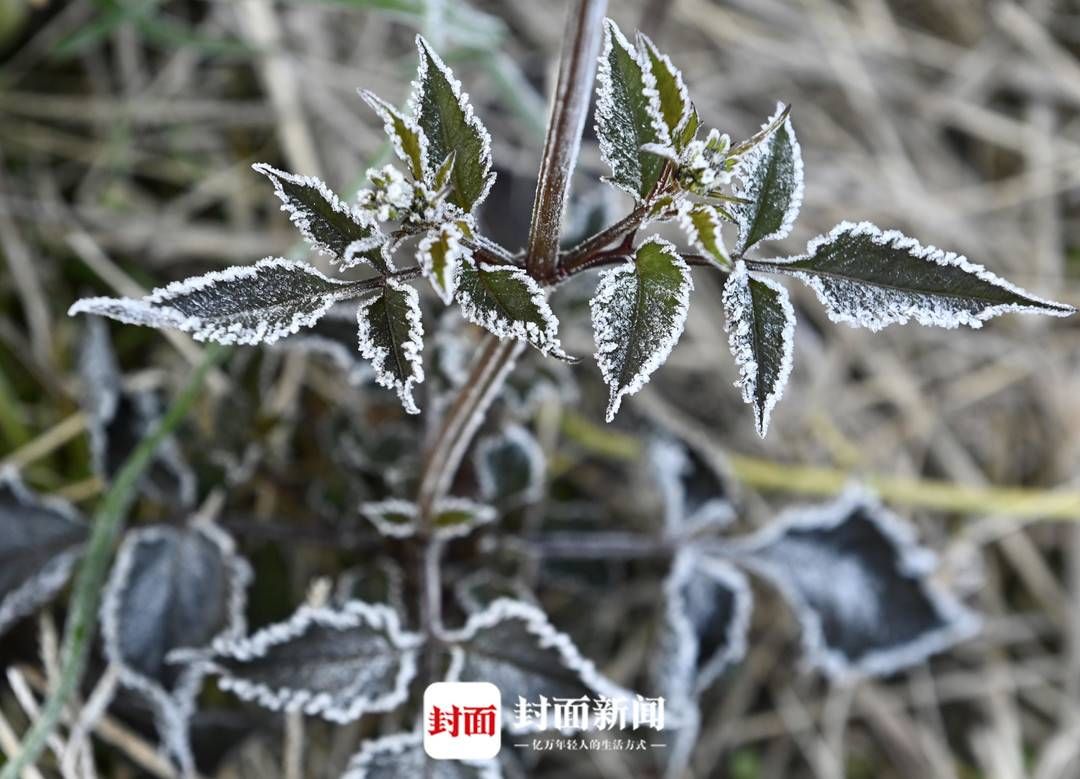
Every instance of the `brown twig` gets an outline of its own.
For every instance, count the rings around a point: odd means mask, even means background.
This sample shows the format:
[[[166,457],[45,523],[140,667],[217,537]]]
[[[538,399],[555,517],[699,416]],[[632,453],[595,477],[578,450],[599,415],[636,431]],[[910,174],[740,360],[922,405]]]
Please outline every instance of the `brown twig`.
[[[564,39],[568,42],[563,51],[533,207],[526,262],[527,269],[534,278],[543,279],[551,277],[558,266],[558,252],[562,218],[571,177],[575,166],[590,100],[601,40],[601,30],[607,6],[606,0],[579,0],[567,20]]]

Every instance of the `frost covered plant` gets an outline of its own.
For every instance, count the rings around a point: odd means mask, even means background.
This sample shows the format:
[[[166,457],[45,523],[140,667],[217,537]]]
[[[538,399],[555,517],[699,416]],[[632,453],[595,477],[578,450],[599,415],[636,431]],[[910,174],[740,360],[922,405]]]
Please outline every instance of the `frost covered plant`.
[[[309,264],[273,257],[169,284],[140,299],[88,298],[70,311],[191,333],[197,340],[311,349],[330,355],[355,385],[373,381],[395,391],[406,413],[419,414],[419,386],[456,389],[452,403],[433,389],[426,398],[437,424],[423,434],[404,423],[393,433],[365,429],[367,449],[349,465],[364,476],[356,509],[380,544],[419,550],[418,608],[408,608],[406,576],[389,554],[283,620],[247,636],[241,616],[250,569],[212,520],[197,516],[181,528],[139,528],[125,536],[103,608],[105,651],[124,685],[142,694],[155,713],[163,743],[185,770],[193,764],[186,728],[199,682],[208,676],[239,697],[270,709],[301,712],[337,723],[392,711],[397,726],[422,677],[496,682],[508,711],[523,697],[633,696],[598,671],[566,634],[556,629],[524,581],[485,570],[460,580],[454,593],[465,618],[457,630],[443,625],[441,567],[447,549],[495,530],[544,496],[545,452],[530,430],[539,378],[521,391],[506,382],[523,343],[548,356],[552,372],[571,370],[548,295],[567,279],[601,268],[590,307],[598,367],[609,392],[608,422],[665,361],[681,337],[694,288],[691,271],[723,278],[722,312],[743,395],[762,437],[793,365],[795,314],[780,276],[808,284],[834,321],[873,330],[914,320],[922,325],[975,328],[1004,311],[1068,315],[1073,308],[1038,298],[963,258],[866,223],[842,223],[794,257],[759,257],[760,246],[790,234],[803,198],[803,163],[788,106],[779,105],[757,133],[740,142],[704,126],[678,68],[642,34],[632,44],[613,22],[596,20],[570,29],[574,55],[563,60],[527,250],[517,255],[483,235],[476,215],[494,183],[490,138],[460,84],[428,43],[418,36],[419,68],[405,112],[363,90],[360,95],[382,121],[399,163],[368,171],[370,186],[348,203],[315,178],[256,164],[307,243],[348,276],[328,276]],[[831,676],[892,673],[971,635],[975,618],[929,580],[933,560],[907,526],[857,488],[825,506],[797,510],[761,532],[725,538],[735,512],[722,477],[691,448],[658,437],[647,458],[664,500],[663,520],[633,548],[668,553],[654,687],[669,699],[680,730],[671,759],[673,777],[697,734],[697,700],[746,650],[752,604],[747,572],[768,581],[792,606],[801,624],[806,661]],[[16,557],[23,536],[37,550],[0,579],[0,631],[60,590],[86,538],[86,523],[68,506],[44,502],[6,473],[0,483],[0,551]],[[95,464],[105,481],[158,412],[155,402],[123,387],[98,322],[89,332],[84,371]],[[596,131],[610,184],[634,200],[625,217],[569,248],[560,248],[562,216],[596,67]],[[417,734],[408,729],[364,743],[346,776],[415,775],[426,763]],[[466,369],[448,328],[435,328],[426,365],[420,278],[451,314],[491,333]],[[189,508],[196,493],[193,472],[171,444],[161,448],[141,491]],[[438,776],[499,776],[498,764],[440,764]],[[499,389],[508,399],[508,416],[472,444]],[[450,494],[459,466],[469,457],[478,500]],[[643,230],[663,222],[683,233],[682,246]],[[127,608],[149,592],[154,608]],[[572,554],[589,553],[590,543],[573,541]],[[342,326],[359,349],[342,349]],[[559,539],[537,546],[558,557]]]
[[[607,182],[633,197],[636,207],[624,219],[559,255],[552,270],[537,270],[478,232],[474,215],[494,182],[490,138],[453,74],[423,38],[417,37],[420,65],[406,113],[364,90],[360,95],[379,116],[404,171],[392,165],[367,173],[371,186],[349,205],[319,180],[258,164],[254,169],[270,178],[283,209],[311,246],[344,270],[364,266],[375,274],[356,282],[330,278],[307,264],[274,258],[173,283],[140,300],[95,298],[78,301],[70,312],[105,315],[129,323],[181,329],[200,339],[229,344],[272,343],[316,323],[337,302],[357,298],[359,351],[372,364],[378,384],[395,390],[409,414],[420,412],[413,392],[424,380],[424,330],[418,292],[408,281],[423,276],[444,304],[458,307],[465,319],[502,338],[527,342],[545,354],[566,359],[544,287],[605,264],[591,306],[597,362],[611,393],[606,418],[612,421],[626,396],[636,394],[663,363],[682,335],[693,288],[691,265],[726,276],[723,298],[725,323],[745,402],[752,404],[757,431],[764,436],[793,364],[795,317],[786,289],[770,276],[790,276],[810,286],[834,321],[875,330],[912,321],[936,327],[978,326],[998,314],[1015,311],[1065,316],[1074,309],[1030,294],[965,258],[868,223],[844,223],[808,243],[805,255],[760,259],[750,254],[761,244],[788,236],[803,198],[803,161],[788,107],[780,105],[755,136],[736,144],[716,129],[705,130],[679,69],[641,33],[632,45],[610,19],[605,25],[598,74],[596,129],[603,157],[612,170]],[[661,221],[676,221],[690,249],[681,248],[655,235],[637,240],[639,230]],[[730,251],[723,237],[725,223],[731,226]]]

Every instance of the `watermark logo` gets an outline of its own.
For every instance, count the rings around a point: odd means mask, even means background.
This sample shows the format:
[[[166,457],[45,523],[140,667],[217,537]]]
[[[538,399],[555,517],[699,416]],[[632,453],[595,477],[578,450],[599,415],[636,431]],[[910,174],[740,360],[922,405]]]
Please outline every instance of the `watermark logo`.
[[[573,698],[540,696],[532,700],[521,697],[508,715],[510,731],[521,734],[533,732],[536,736],[516,739],[512,746],[540,751],[640,751],[666,746],[660,733],[665,729],[665,702],[663,697],[650,698],[639,695],[625,699],[579,697]],[[502,712],[500,691],[494,684],[483,682],[438,682],[428,686],[424,694],[424,750],[433,759],[483,760],[495,757],[501,748]]]
[[[496,757],[501,747],[501,697],[497,686],[487,682],[438,682],[429,685],[424,692],[424,747],[426,754],[435,759],[480,760]]]

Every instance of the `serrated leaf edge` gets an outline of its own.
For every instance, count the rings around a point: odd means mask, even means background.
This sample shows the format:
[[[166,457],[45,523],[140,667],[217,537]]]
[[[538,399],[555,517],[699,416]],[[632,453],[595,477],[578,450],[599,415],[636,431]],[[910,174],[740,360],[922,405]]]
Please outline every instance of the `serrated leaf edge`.
[[[508,319],[500,309],[491,309],[485,313],[465,290],[459,286],[457,296],[462,315],[469,322],[485,329],[502,339],[507,338],[524,341],[538,349],[541,353],[569,360],[559,341],[558,334],[558,321],[548,301],[544,290],[523,268],[488,264],[464,256],[462,264],[483,273],[504,273],[518,279],[528,291],[531,304],[536,308],[543,323],[543,328],[532,322]]]
[[[390,498],[379,501],[363,502],[360,507],[361,514],[369,520],[383,536],[394,538],[406,538],[415,536],[419,532],[418,521],[419,516],[416,504],[410,501],[396,498]],[[432,511],[436,517],[444,512],[459,511],[470,513],[473,518],[467,522],[449,527],[435,526],[432,531],[432,536],[437,539],[444,540],[466,536],[479,526],[491,523],[497,518],[496,511],[490,506],[464,497],[448,496],[440,499],[434,503]],[[386,519],[387,514],[400,514],[409,517],[411,521],[402,523],[392,522]]]
[[[179,676],[176,689],[172,694],[154,680],[142,674],[123,660],[119,647],[120,602],[134,563],[136,548],[142,543],[168,539],[171,531],[183,533],[184,529],[161,526],[150,526],[131,530],[125,535],[106,584],[100,609],[103,650],[108,661],[118,669],[120,683],[142,694],[153,709],[156,726],[163,743],[172,751],[185,770],[195,767],[188,736],[188,722],[195,709],[195,700],[205,675],[205,668],[198,663],[186,665]],[[218,548],[230,572],[226,627],[214,637],[210,643],[237,638],[242,635],[245,628],[246,589],[253,577],[252,569],[246,560],[236,554],[234,541],[223,529],[209,522],[193,522],[189,529],[203,536]],[[181,653],[203,649],[203,647],[181,648]]]
[[[726,552],[772,584],[791,605],[802,628],[802,646],[808,662],[831,678],[840,679],[862,676],[886,676],[921,662],[931,655],[945,650],[975,635],[981,627],[981,618],[929,577],[937,565],[937,554],[919,544],[915,527],[887,509],[869,488],[853,482],[834,500],[828,503],[790,508],[756,533],[732,543]],[[768,563],[755,556],[758,551],[778,540],[790,530],[825,530],[838,526],[859,509],[893,544],[899,556],[898,570],[914,578],[923,594],[946,623],[939,629],[925,633],[919,639],[888,649],[869,652],[858,662],[853,662],[841,652],[828,648],[820,619],[803,599],[782,568]]]
[[[706,557],[691,549],[684,549],[678,553],[663,586],[665,598],[665,620],[675,639],[673,643],[674,656],[669,663],[670,677],[687,683],[687,689],[674,691],[686,703],[694,702],[720,675],[724,669],[741,661],[746,654],[748,646],[747,639],[753,607],[753,595],[748,580],[737,568],[725,561]],[[696,633],[687,614],[681,607],[680,589],[694,576],[707,576],[721,583],[732,592],[735,600],[735,612],[725,632],[727,647],[698,669],[700,646]]]
[[[383,245],[388,238],[380,230],[378,221],[372,213],[347,204],[318,177],[294,174],[278,169],[266,163],[254,163],[252,169],[270,179],[275,189],[275,194],[282,203],[280,210],[286,213],[290,220],[308,243],[321,254],[331,257],[331,264],[341,261],[341,270],[346,270],[360,263],[354,251],[348,251],[356,242],[352,242],[340,258],[329,246],[315,238],[311,230],[309,217],[292,202],[292,198],[284,191],[281,181],[285,180],[295,185],[315,189],[334,211],[352,220],[358,227],[371,231],[371,237],[364,240],[371,243],[371,248]]]
[[[623,276],[636,274],[637,270],[633,257],[625,263],[602,273],[594,296],[589,302],[597,348],[595,358],[605,382],[611,390],[605,420],[610,423],[618,412],[623,397],[634,395],[643,388],[651,376],[666,360],[682,335],[688,310],[693,283],[688,266],[671,243],[654,235],[643,242],[637,251],[651,243],[655,243],[672,258],[674,264],[682,273],[684,281],[677,293],[675,314],[676,326],[673,332],[667,334],[666,341],[622,387],[615,386],[617,368],[607,356],[618,344],[601,344],[600,332],[610,332],[612,319],[610,303],[617,290],[617,283]]]
[[[252,265],[236,266],[170,283],[164,287],[154,289],[151,294],[140,299],[128,298],[89,297],[78,300],[68,309],[68,315],[87,314],[105,316],[124,323],[159,328],[168,327],[188,333],[197,341],[211,341],[226,345],[271,344],[314,324],[338,301],[353,296],[353,285],[348,282],[329,278],[308,264],[283,258],[267,257]],[[317,278],[340,291],[327,291],[318,307],[309,313],[295,312],[289,324],[269,332],[264,321],[254,331],[244,332],[234,323],[230,325],[217,323],[198,316],[189,316],[166,304],[174,298],[203,290],[219,282],[230,283],[253,277],[266,268],[279,268],[294,272],[302,272]]]
[[[357,89],[359,95],[379,117],[384,122],[384,131],[391,143],[396,155],[410,170],[415,180],[427,181],[429,177],[428,140],[423,130],[412,116],[407,116],[369,90],[365,89]],[[397,132],[394,125],[395,120],[402,122],[418,138],[420,171],[413,170],[414,162],[405,149],[403,140]]]
[[[376,345],[373,339],[371,324],[366,315],[369,308],[382,296],[382,292],[364,299],[358,304],[357,313],[359,352],[370,361],[374,370],[377,385],[395,390],[407,414],[419,414],[419,409],[412,394],[413,386],[424,382],[424,371],[421,356],[424,332],[418,293],[415,288],[393,279],[387,279],[386,286],[405,295],[409,327],[408,340],[402,347],[405,357],[411,367],[410,377],[400,380],[387,370],[386,365],[391,351]]]
[[[353,721],[363,713],[389,711],[407,699],[409,685],[416,674],[418,649],[424,640],[421,635],[402,631],[397,613],[388,606],[351,600],[336,608],[301,606],[288,620],[265,627],[249,637],[228,641],[216,641],[212,646],[212,655],[204,661],[207,673],[218,673],[218,687],[271,710],[298,711],[341,724]],[[393,690],[378,697],[359,697],[344,708],[333,706],[331,697],[326,693],[313,694],[308,689],[286,687],[275,688],[234,676],[225,668],[215,663],[213,656],[220,656],[242,662],[266,656],[272,648],[303,635],[312,624],[342,631],[366,625],[375,630],[384,630],[394,648],[399,651],[400,665]]]
[[[785,129],[791,145],[796,185],[786,209],[781,225],[774,231],[758,239],[754,245],[763,241],[781,240],[789,234],[800,211],[804,195],[804,166],[800,146],[789,114],[781,125]],[[748,171],[752,170],[770,155],[775,136],[775,131],[742,154],[734,171],[735,185],[732,192],[734,196],[743,198],[747,197],[746,185],[748,181]],[[751,227],[759,211],[754,211],[754,218],[746,219],[741,208],[736,208],[733,212],[737,218],[739,231],[736,248],[740,255],[752,248],[746,245]],[[768,129],[788,107],[778,101],[776,111],[761,126],[762,131]]]
[[[795,314],[786,289],[775,280],[750,273],[744,261],[738,261],[734,270],[725,284],[722,297],[725,314],[725,330],[728,334],[730,349],[739,371],[739,377],[734,385],[742,389],[742,399],[753,407],[756,429],[760,437],[766,437],[773,409],[782,396],[793,368],[795,320]],[[779,374],[773,386],[769,388],[763,404],[759,406],[755,396],[758,384],[757,368],[758,364],[751,337],[741,329],[742,321],[735,318],[750,306],[752,317],[752,301],[744,300],[752,295],[749,286],[751,280],[761,283],[777,293],[786,324],[781,335],[783,352]],[[753,330],[753,322],[748,322],[749,327]]]
[[[420,97],[428,69],[428,57],[446,80],[463,113],[466,124],[474,129],[481,139],[481,149],[480,161],[484,171],[485,181],[484,185],[470,207],[471,212],[485,201],[497,176],[492,169],[491,137],[487,129],[475,114],[468,93],[462,92],[461,83],[454,75],[452,71],[423,36],[418,34],[415,40],[419,56],[419,63],[416,77],[412,83],[410,96],[407,103],[412,119],[417,120],[420,108]],[[429,159],[429,165],[442,165],[443,159],[432,163]],[[433,176],[436,171],[432,170],[428,173]]]
[[[58,593],[69,579],[75,564],[82,552],[82,544],[65,550],[48,561],[42,570],[0,599],[0,636],[16,621],[32,613]],[[89,528],[86,521],[73,505],[55,496],[41,496],[27,488],[16,468],[4,465],[0,470],[0,485],[8,486],[21,504],[34,505],[63,516],[74,525]]]
[[[642,72],[643,95],[646,97],[650,123],[661,145],[671,147],[671,140],[666,123],[663,119],[655,77],[647,63],[643,63],[641,53],[628,41],[613,19],[606,18],[604,24],[604,39],[597,70],[597,97],[595,116],[608,116],[615,108],[613,93],[613,76],[611,71],[610,56],[616,43],[622,47]],[[608,183],[628,193],[638,202],[642,199],[641,193],[616,181],[619,174],[615,160],[611,155],[611,144],[600,129],[598,120],[595,129],[602,157],[612,170],[612,177],[603,177]]]
[[[690,463],[685,451],[688,445],[664,438],[658,438],[650,442],[647,449],[648,461],[660,490],[664,511],[664,524],[665,534],[673,538],[684,537],[708,528],[719,530],[731,524],[736,516],[732,503],[727,498],[710,498],[690,516],[684,516],[685,492],[682,480],[682,472]]]
[[[913,319],[919,324],[950,329],[963,325],[979,330],[984,322],[1005,313],[1036,313],[1059,317],[1071,316],[1076,311],[1074,307],[1037,296],[999,276],[959,254],[923,244],[897,230],[884,230],[867,221],[856,223],[842,221],[827,234],[817,236],[808,242],[805,255],[769,260],[763,267],[793,276],[811,288],[825,308],[831,321],[869,329],[876,332],[892,324],[904,325]],[[849,234],[853,236],[869,235],[877,245],[889,245],[898,250],[907,252],[913,257],[946,267],[955,267],[983,281],[1028,299],[1033,305],[1006,304],[990,305],[976,315],[965,312],[951,313],[946,317],[920,307],[910,306],[898,311],[889,311],[870,320],[861,319],[857,316],[833,307],[820,281],[813,272],[787,269],[785,265],[811,259],[820,247],[831,244],[841,237]],[[899,290],[903,294],[935,296],[932,293],[924,293],[912,290]],[[857,279],[845,279],[856,286],[862,284]]]
[[[577,675],[585,686],[605,697],[618,701],[629,701],[634,697],[632,693],[620,687],[600,673],[592,662],[582,655],[568,635],[557,630],[542,610],[531,604],[507,598],[498,598],[482,611],[470,615],[462,629],[448,632],[444,638],[451,647],[451,662],[446,677],[446,681],[458,681],[464,665],[466,650],[461,645],[473,640],[480,631],[493,627],[506,620],[520,620],[524,622],[528,633],[536,637],[539,647],[554,649],[559,655],[564,667]],[[504,727],[515,733],[531,732],[530,727],[517,728],[511,723],[504,720]],[[574,732],[572,729],[563,729],[564,733]]]

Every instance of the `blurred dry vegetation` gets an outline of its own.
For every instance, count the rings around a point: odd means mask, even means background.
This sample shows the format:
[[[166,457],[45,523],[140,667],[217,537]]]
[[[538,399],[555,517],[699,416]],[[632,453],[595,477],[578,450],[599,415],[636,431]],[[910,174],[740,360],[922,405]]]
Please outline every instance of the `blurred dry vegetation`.
[[[249,166],[256,160],[323,177],[338,191],[353,192],[369,166],[388,157],[380,125],[354,93],[362,85],[401,105],[414,67],[413,33],[423,30],[448,57],[493,135],[500,179],[482,217],[494,238],[514,248],[525,241],[551,81],[562,32],[563,3],[399,0],[218,0],[0,0],[0,459],[23,466],[29,483],[91,507],[101,488],[90,472],[74,368],[78,329],[65,310],[82,293],[128,294],[211,268],[300,251],[277,202]],[[730,461],[740,482],[741,528],[762,524],[799,492],[830,493],[846,472],[888,476],[887,498],[943,556],[942,573],[987,615],[983,635],[950,655],[885,682],[833,687],[795,667],[795,627],[776,598],[760,592],[749,659],[709,694],[694,771],[700,777],[1080,777],[1080,525],[1080,344],[1077,319],[1002,318],[979,333],[903,328],[876,335],[831,325],[804,291],[794,292],[799,320],[794,375],[766,442],[760,442],[738,397],[722,331],[717,283],[701,276],[685,336],[653,387],[628,403]],[[843,219],[867,219],[959,252],[1035,292],[1080,305],[1080,5],[1068,0],[732,0],[612,1],[610,11],[623,28],[647,30],[683,69],[703,120],[741,138],[751,133],[779,99],[791,102],[806,164],[806,202],[788,250]],[[241,458],[247,445],[260,448],[248,475],[229,495],[229,525],[258,571],[249,612],[254,625],[289,614],[313,577],[337,574],[349,561],[352,518],[311,511],[309,485],[332,470],[321,439],[359,414],[351,390],[326,365],[279,352],[246,349],[216,379],[216,414],[207,402],[188,432]],[[546,603],[553,620],[617,679],[640,667],[643,643],[632,622],[653,599],[621,570],[607,571],[607,594],[584,614],[572,592]],[[215,777],[288,776],[290,739],[283,758],[279,722],[219,697],[195,727],[198,752]],[[120,359],[131,380],[168,388],[178,385],[202,348],[187,339],[134,328],[113,329]],[[170,767],[144,754],[152,732],[118,712],[99,725],[103,772],[110,776],[169,775]],[[358,729],[309,724],[300,776],[334,776],[358,742]],[[651,772],[616,753],[547,758],[519,775],[620,776]],[[583,149],[573,217],[596,209],[601,162],[590,131]],[[32,619],[0,644],[2,663],[40,668],[36,623]],[[587,449],[618,448],[618,438],[578,423],[576,445],[556,444],[564,468]],[[8,750],[27,717],[7,686],[0,689],[0,748]],[[589,360],[576,367],[586,419],[601,420],[602,384]],[[570,317],[564,342],[571,353],[591,354],[591,335]],[[613,495],[611,525],[635,495]],[[1030,488],[1000,495],[989,484]]]

